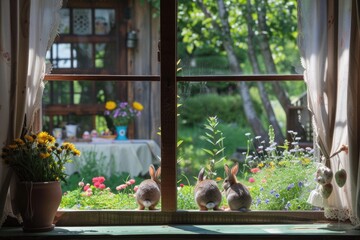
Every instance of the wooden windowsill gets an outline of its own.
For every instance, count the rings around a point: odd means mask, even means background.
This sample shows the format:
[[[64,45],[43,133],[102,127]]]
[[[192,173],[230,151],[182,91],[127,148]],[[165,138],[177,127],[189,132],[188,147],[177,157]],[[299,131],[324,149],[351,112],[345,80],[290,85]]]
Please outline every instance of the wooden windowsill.
[[[264,239],[360,239],[360,231],[350,229],[352,225],[347,225],[347,230],[334,231],[329,228],[329,224],[322,223],[322,224],[281,224],[230,225],[154,225],[146,226],[142,225],[130,226],[120,226],[72,227],[68,227],[56,226],[54,230],[50,232],[40,233],[24,233],[20,227],[4,227],[0,232],[0,239],[94,239],[186,239]]]
[[[89,210],[73,211],[58,211],[55,221],[56,225],[61,226],[77,226],[81,225],[85,226],[132,225],[159,225],[182,224],[283,224],[294,223],[298,224],[303,223],[323,223],[328,221],[324,216],[323,211],[260,211],[240,212],[232,211],[220,212],[216,211],[202,212],[194,210],[192,211],[178,211],[174,212],[154,211],[135,211],[131,210],[127,211],[113,210],[103,210],[95,211]]]

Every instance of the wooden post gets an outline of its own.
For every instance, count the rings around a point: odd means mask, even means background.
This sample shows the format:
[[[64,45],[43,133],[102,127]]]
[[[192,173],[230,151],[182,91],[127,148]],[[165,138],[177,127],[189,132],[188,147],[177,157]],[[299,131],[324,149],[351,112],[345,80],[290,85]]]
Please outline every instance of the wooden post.
[[[162,189],[162,197],[161,201],[162,205],[162,211],[167,212],[175,212],[177,208],[176,199],[177,199],[176,184],[176,143],[177,139],[176,108],[176,98],[177,94],[176,87],[176,17],[176,7],[177,1],[166,1],[162,0],[160,7],[161,10],[160,15],[161,40],[160,47],[161,76],[161,141],[161,145]],[[161,48],[165,43],[168,48]]]

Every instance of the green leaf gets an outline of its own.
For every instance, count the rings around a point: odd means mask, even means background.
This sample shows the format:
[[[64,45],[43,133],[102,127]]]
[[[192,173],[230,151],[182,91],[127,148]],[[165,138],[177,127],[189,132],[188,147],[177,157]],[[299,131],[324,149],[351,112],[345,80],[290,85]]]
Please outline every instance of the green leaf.
[[[183,140],[179,140],[177,143],[177,147],[179,147],[183,142]]]
[[[212,134],[205,132],[205,133],[209,138],[210,140],[210,138],[213,139],[214,139],[214,136]]]
[[[209,154],[209,155],[214,156],[213,152],[207,149],[202,148],[202,150]]]
[[[223,152],[225,148],[225,147],[221,149],[216,152],[215,155],[219,155],[218,154]]]
[[[218,139],[215,144],[219,144],[221,142],[226,138],[224,137],[222,137]]]

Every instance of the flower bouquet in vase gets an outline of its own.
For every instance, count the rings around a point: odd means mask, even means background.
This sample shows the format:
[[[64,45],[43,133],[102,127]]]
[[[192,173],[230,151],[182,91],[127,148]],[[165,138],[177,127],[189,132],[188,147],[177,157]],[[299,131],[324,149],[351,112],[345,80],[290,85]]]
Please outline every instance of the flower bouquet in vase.
[[[137,102],[136,101],[131,104],[127,102],[113,101],[107,101],[105,105],[105,115],[110,117],[112,120],[116,130],[116,136],[117,134],[116,140],[127,140],[127,132],[128,124],[136,117],[140,116],[142,109],[143,111],[143,106],[141,103]]]
[[[2,149],[2,157],[6,163],[15,174],[17,178],[17,183],[15,191],[14,207],[20,213],[23,224],[23,230],[27,232],[39,232],[50,231],[54,229],[53,221],[62,198],[62,193],[60,181],[65,181],[66,174],[65,171],[65,164],[71,162],[73,157],[80,156],[80,151],[76,149],[72,143],[65,142],[59,145],[54,137],[46,132],[41,132],[37,134],[24,135],[23,137],[15,139],[12,143],[6,146]]]

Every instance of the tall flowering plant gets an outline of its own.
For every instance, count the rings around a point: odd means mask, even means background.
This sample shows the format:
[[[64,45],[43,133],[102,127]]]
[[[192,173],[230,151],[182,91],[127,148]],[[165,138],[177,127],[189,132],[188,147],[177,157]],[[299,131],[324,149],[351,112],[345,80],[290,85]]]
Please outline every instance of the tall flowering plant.
[[[137,102],[136,101],[131,104],[127,102],[113,101],[107,101],[105,105],[105,109],[106,109],[104,114],[111,117],[115,126],[125,126],[129,124],[134,118],[140,115],[142,110],[143,110],[143,106],[141,103]]]
[[[65,163],[72,162],[72,158],[76,156],[80,156],[81,152],[71,143],[65,142],[61,144],[57,143],[55,138],[46,132],[41,132],[37,134],[25,135],[24,137],[15,139],[12,143],[6,146],[2,149],[2,157],[7,165],[12,169],[18,177],[20,181],[43,182],[52,181],[65,181],[66,174],[65,171]]]

